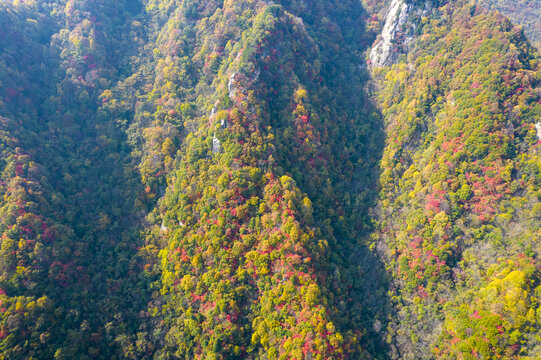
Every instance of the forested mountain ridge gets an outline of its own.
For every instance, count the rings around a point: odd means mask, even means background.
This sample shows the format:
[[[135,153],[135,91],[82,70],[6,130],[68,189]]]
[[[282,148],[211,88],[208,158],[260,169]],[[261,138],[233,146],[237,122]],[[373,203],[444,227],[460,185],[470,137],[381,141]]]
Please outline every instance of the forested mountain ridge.
[[[539,140],[535,125],[541,115],[539,57],[521,31],[501,15],[467,2],[410,1],[372,2],[347,1],[175,0],[59,1],[12,1],[0,3],[0,109],[2,138],[0,285],[0,359],[372,359],[539,358],[540,349]]]
[[[506,16],[507,16],[516,24],[523,26],[524,30],[528,37],[538,49],[541,44],[541,4],[537,1],[525,0],[512,2],[495,0],[484,0],[479,2],[490,9],[497,10]]]
[[[430,10],[432,16],[420,19],[413,44],[392,67],[376,68],[374,72],[387,134],[387,144],[382,156],[378,213],[378,231],[373,234],[374,246],[386,261],[394,279],[393,297],[398,314],[389,324],[389,335],[395,337],[397,353],[406,358],[468,358],[536,358],[540,357],[539,318],[539,179],[539,136],[534,126],[539,120],[539,58],[520,30],[500,15],[487,12],[479,6],[457,2]]]
[[[2,125],[3,129],[2,220],[2,354],[4,358],[69,358],[79,354],[89,357],[111,357],[114,353],[108,345],[113,343],[118,325],[131,322],[124,317],[132,310],[123,303],[129,298],[134,306],[143,299],[132,298],[125,290],[140,292],[131,286],[137,282],[132,269],[136,254],[137,230],[135,217],[131,215],[133,201],[131,193],[137,186],[137,174],[125,166],[130,162],[128,153],[120,146],[124,135],[96,112],[99,89],[115,78],[118,66],[115,49],[120,39],[106,37],[103,32],[114,33],[115,24],[102,22],[106,13],[122,18],[130,15],[123,2],[95,7],[83,2],[51,3],[2,3]]]

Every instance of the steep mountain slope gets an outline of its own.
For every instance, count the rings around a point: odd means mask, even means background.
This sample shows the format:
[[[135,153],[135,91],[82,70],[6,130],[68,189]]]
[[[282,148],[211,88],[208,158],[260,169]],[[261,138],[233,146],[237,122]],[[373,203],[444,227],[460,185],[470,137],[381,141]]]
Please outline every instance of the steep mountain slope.
[[[130,295],[135,291],[142,292],[134,288],[137,232],[132,212],[137,174],[126,167],[130,154],[120,145],[125,135],[98,114],[97,98],[102,84],[114,79],[117,65],[115,53],[105,51],[117,47],[121,39],[107,36],[123,25],[110,22],[110,16],[119,21],[130,14],[121,2],[108,6],[91,6],[82,1],[63,3],[2,4],[2,69],[0,73],[1,89],[2,143],[1,265],[0,286],[2,295],[1,334],[2,357],[7,359],[46,358],[109,358],[114,355],[115,332],[123,333],[134,317],[132,309],[147,303]]]
[[[508,17],[515,23],[522,26],[526,34],[533,44],[539,49],[541,44],[541,3],[534,0],[507,1],[495,0],[483,0],[479,2],[490,9],[499,11],[503,14]]]
[[[466,1],[373,1],[153,0],[135,1],[52,0],[46,1],[5,1],[0,4],[0,138],[0,359],[535,359],[541,357],[540,189],[540,144],[536,125],[541,115],[540,58],[519,29],[501,15]]]
[[[407,59],[389,68],[375,69],[387,133],[387,141],[381,164],[380,193],[378,209],[379,229],[374,235],[374,245],[386,259],[394,280],[395,302],[398,313],[388,328],[400,358],[512,358],[516,357],[532,359],[540,357],[539,336],[539,254],[540,250],[539,205],[539,146],[535,126],[541,111],[539,93],[539,59],[518,28],[502,17],[471,5],[455,2],[433,10],[428,18],[422,21],[417,40]]]
[[[35,208],[37,219],[49,215],[59,233],[37,246],[48,251],[33,284],[23,279],[19,291],[6,284],[4,304],[13,304],[4,313],[4,357],[107,357],[115,353],[123,357],[199,357],[240,358],[264,356],[334,358],[368,356],[364,349],[378,344],[365,338],[361,319],[373,317],[362,305],[362,277],[350,258],[358,233],[369,229],[365,210],[374,194],[376,177],[369,172],[376,164],[383,134],[377,117],[361,91],[367,74],[357,66],[363,49],[369,42],[363,36],[363,9],[353,2],[336,5],[329,2],[293,3],[271,6],[263,2],[150,2],[133,22],[123,6],[102,9],[98,4],[68,1],[26,5],[5,5],[5,21],[18,26],[32,15],[57,30],[21,41],[48,54],[42,69],[59,67],[60,71],[40,73],[43,83],[32,96],[37,109],[22,126],[32,132],[20,136],[32,151],[30,161],[39,161],[55,172],[38,178],[46,199],[53,198],[58,207]],[[148,309],[134,316],[143,298],[121,309],[113,296],[146,291],[144,282],[128,285],[137,274],[135,253],[136,213],[150,210],[147,245],[139,253],[147,261],[140,279],[156,276],[159,289]],[[6,282],[31,265],[32,257],[14,262],[9,255],[16,245],[4,240]],[[37,329],[14,320],[22,309],[32,308],[39,297]],[[141,187],[125,165],[129,149],[144,182]],[[8,96],[24,91],[24,77],[31,69],[30,61],[21,62],[21,79]],[[139,53],[125,64],[128,43],[140,44]],[[29,121],[40,118],[53,136],[46,136]],[[18,162],[5,178],[17,180],[23,170]],[[4,114],[15,118],[25,111],[11,109],[11,97]],[[131,332],[130,320],[139,322],[138,341]],[[21,210],[9,220],[20,225],[25,212]],[[18,49],[15,40],[6,45],[26,55],[37,52]],[[15,305],[19,293],[29,295],[27,302]],[[127,30],[115,33],[111,19],[120,14],[116,27]],[[29,232],[30,243],[43,237]],[[6,136],[16,135],[18,130],[9,128]],[[17,200],[7,200],[6,209]],[[6,232],[14,227],[7,221]],[[128,142],[121,137],[126,130]]]
[[[354,64],[361,62],[361,50],[366,44],[361,27],[351,32],[353,24],[362,20],[363,10],[353,2],[274,5],[237,1],[218,7],[198,2],[153,7],[155,22],[163,22],[152,61],[158,65],[159,71],[134,115],[141,122],[131,127],[145,126],[140,167],[150,196],[157,196],[169,185],[150,218],[158,226],[148,239],[161,250],[155,270],[161,274],[161,296],[148,311],[162,321],[156,332],[166,337],[149,341],[160,341],[159,354],[184,358],[234,358],[277,357],[358,358],[363,352],[359,342],[363,336],[360,273],[348,258],[358,233],[368,229],[364,214],[376,180],[369,172],[377,160],[379,117],[371,111],[362,91],[363,71]],[[142,81],[143,69],[131,81]],[[186,77],[176,78],[181,71]],[[347,78],[350,86],[342,86]]]

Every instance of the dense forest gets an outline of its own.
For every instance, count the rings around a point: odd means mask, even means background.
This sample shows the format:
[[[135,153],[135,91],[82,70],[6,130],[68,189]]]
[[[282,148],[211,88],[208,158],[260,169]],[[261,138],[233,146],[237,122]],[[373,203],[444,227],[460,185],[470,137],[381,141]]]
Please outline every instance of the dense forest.
[[[116,0],[0,0],[0,359],[533,359],[541,359],[541,58],[537,49],[540,36],[537,1],[395,0]]]
[[[539,50],[541,45],[541,5],[538,1],[532,0],[505,1],[499,0],[480,0],[480,3],[490,9],[499,11],[517,24],[522,26],[534,46],[535,45]]]

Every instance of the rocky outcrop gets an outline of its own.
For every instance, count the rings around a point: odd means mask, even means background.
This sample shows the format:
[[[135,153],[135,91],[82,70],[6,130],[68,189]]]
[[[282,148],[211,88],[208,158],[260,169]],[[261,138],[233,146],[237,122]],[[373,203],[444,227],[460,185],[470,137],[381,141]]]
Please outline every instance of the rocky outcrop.
[[[392,46],[398,30],[406,23],[408,16],[408,11],[411,6],[406,4],[405,0],[393,0],[386,18],[385,24],[382,32],[380,41],[374,46],[370,54],[370,58],[372,66],[389,66],[392,60]]]
[[[216,136],[216,133],[214,133],[213,138],[212,145],[212,149],[213,153],[219,153],[220,151],[221,144],[219,140]]]
[[[235,78],[237,74],[236,72],[231,75],[231,76],[228,83],[228,88],[229,96],[232,100],[235,98],[237,90],[235,84]]]
[[[407,53],[415,37],[415,31],[419,25],[421,17],[426,15],[432,8],[429,1],[412,3],[405,0],[392,0],[389,9],[381,35],[373,47],[370,54],[370,62],[371,66],[376,67],[389,66],[393,64],[401,54]]]

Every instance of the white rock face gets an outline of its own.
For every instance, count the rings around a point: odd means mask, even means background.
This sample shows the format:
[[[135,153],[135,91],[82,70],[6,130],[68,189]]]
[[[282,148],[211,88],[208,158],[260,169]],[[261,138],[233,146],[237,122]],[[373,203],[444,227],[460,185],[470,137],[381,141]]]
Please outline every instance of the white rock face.
[[[165,221],[166,220],[162,221],[160,228],[160,230],[164,232],[168,231],[168,227],[165,226]]]
[[[373,47],[370,54],[370,58],[372,65],[377,67],[390,65],[391,57],[391,47],[397,31],[400,27],[406,23],[408,17],[409,5],[405,3],[405,0],[393,0],[391,4],[389,12],[387,15],[385,24],[381,36],[380,42]]]
[[[537,122],[535,125],[537,133],[538,140],[540,140],[541,142],[541,122]]]
[[[219,140],[214,133],[213,140],[213,147],[212,151],[215,153],[219,153],[220,151],[220,145],[221,145]]]
[[[228,86],[229,96],[232,100],[235,96],[236,94],[236,88],[234,84],[235,78],[235,77],[237,74],[238,73],[233,73],[230,78],[229,81]]]

